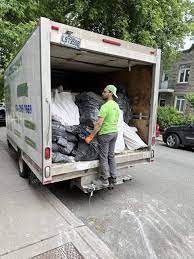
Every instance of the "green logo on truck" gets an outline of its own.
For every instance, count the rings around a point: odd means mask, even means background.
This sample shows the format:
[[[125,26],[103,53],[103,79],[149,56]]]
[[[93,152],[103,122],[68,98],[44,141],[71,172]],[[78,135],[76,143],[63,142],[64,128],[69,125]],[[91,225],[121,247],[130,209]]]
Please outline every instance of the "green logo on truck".
[[[28,120],[24,120],[24,124],[26,128],[28,128],[32,130],[35,130],[36,128],[36,126],[34,122]]]
[[[35,149],[37,148],[37,146],[35,142],[31,139],[29,137],[25,136],[25,142],[30,146]]]
[[[28,97],[28,87],[27,83],[21,83],[23,84],[19,84],[17,87],[17,97],[24,97],[22,96],[27,97]]]

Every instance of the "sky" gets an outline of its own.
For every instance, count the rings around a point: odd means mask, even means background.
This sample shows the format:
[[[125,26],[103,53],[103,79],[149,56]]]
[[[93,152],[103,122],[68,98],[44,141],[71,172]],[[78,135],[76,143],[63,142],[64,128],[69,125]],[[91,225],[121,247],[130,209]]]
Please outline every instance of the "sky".
[[[188,37],[186,37],[184,43],[185,41],[184,48],[185,49],[189,49],[194,42],[194,40],[190,40],[190,38]]]

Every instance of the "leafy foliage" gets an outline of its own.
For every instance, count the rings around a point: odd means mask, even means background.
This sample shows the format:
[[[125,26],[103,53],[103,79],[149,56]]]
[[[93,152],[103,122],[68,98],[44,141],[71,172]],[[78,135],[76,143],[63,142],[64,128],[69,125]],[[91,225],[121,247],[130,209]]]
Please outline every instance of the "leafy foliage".
[[[187,95],[186,98],[187,102],[192,106],[193,109],[194,107],[194,94],[189,94],[191,95]]]
[[[162,107],[159,107],[158,110],[158,115],[157,113],[158,118],[158,122],[162,130],[168,126],[173,125],[182,125],[189,124],[193,122],[194,122],[194,116],[190,115],[192,114],[186,115],[182,114],[177,111],[174,107],[170,106],[166,106]]]
[[[182,45],[184,36],[190,33],[194,26],[191,20],[194,10],[193,5],[190,0],[124,0],[57,0],[0,0],[0,73],[2,74],[6,66],[24,42],[30,32],[37,23],[40,16],[43,16],[55,21],[72,25],[85,29],[144,45],[161,48],[163,55],[163,62],[165,66],[168,66],[172,60],[176,57],[177,51]],[[0,82],[0,89],[2,85]]]

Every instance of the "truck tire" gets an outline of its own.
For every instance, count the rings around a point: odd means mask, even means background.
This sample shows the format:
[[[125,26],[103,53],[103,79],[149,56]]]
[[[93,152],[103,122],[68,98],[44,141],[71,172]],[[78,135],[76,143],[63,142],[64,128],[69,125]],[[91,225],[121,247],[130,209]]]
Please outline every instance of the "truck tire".
[[[175,133],[171,133],[167,136],[166,141],[166,145],[171,148],[178,148],[180,144],[180,140],[178,136],[179,135],[173,134]]]
[[[29,170],[29,168],[25,162],[22,158],[22,153],[20,150],[18,153],[18,165],[19,173],[20,177],[24,178],[28,178],[30,168]]]

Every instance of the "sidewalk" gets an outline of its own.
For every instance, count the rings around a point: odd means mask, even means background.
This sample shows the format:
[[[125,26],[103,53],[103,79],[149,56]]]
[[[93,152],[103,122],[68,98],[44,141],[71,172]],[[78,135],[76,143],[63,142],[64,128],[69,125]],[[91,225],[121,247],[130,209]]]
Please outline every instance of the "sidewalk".
[[[5,130],[0,127],[0,180],[1,184],[0,191],[0,258],[7,259],[7,258],[24,259],[33,257],[37,259],[42,258],[48,258],[81,259],[85,258],[89,259],[98,258],[112,259],[116,258],[109,248],[80,220],[52,194],[44,186],[30,186],[27,180],[20,178],[17,172],[17,167],[14,152],[8,150],[5,140]]]
[[[163,143],[162,135],[161,135],[155,139],[157,140],[155,141],[162,141]]]

